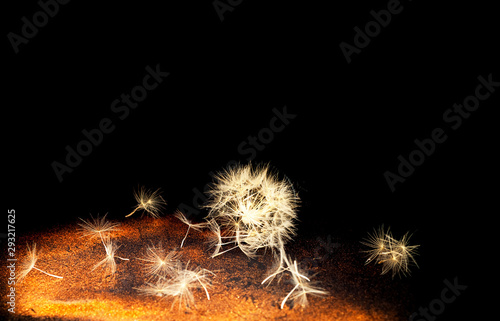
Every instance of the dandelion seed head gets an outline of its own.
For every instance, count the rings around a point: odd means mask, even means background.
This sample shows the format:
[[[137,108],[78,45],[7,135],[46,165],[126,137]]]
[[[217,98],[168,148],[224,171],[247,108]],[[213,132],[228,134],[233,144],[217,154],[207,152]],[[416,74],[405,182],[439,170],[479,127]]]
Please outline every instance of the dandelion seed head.
[[[215,177],[215,181],[208,192],[209,197],[206,206],[209,210],[208,220],[215,222],[221,230],[225,230],[225,237],[230,238],[249,257],[254,256],[259,248],[270,248],[274,250],[278,250],[295,235],[296,231],[295,223],[297,219],[296,212],[299,200],[292,186],[288,180],[280,180],[276,175],[271,173],[268,165],[255,168],[250,165],[240,165],[219,173]]]

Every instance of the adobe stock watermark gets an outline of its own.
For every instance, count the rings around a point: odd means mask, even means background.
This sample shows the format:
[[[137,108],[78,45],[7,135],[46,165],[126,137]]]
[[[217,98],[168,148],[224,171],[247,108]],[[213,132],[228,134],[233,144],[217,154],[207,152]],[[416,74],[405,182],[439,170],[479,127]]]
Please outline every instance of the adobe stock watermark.
[[[414,141],[416,148],[409,153],[407,157],[400,155],[396,159],[400,162],[397,166],[397,174],[387,170],[383,175],[392,193],[396,190],[396,184],[405,182],[415,171],[417,167],[421,166],[425,162],[427,158],[434,154],[438,145],[443,143],[447,140],[448,136],[445,129],[441,127],[437,127],[431,131],[430,138],[416,139]],[[442,116],[443,122],[453,130],[460,128],[464,120],[469,118],[479,107],[481,102],[487,100],[496,90],[500,86],[500,82],[494,81],[491,72],[487,77],[479,76],[477,78],[479,82],[474,91],[474,94],[465,97],[461,104],[456,103],[450,108],[445,111]]]
[[[50,164],[59,182],[63,181],[63,175],[67,173],[71,173],[82,163],[83,159],[91,154],[94,148],[98,146],[103,142],[105,134],[110,134],[116,129],[115,122],[112,118],[105,117],[100,120],[97,127],[89,130],[85,129],[81,131],[83,138],[77,143],[72,146],[65,145],[66,155],[63,162],[54,161]],[[137,108],[147,97],[149,92],[157,88],[170,73],[159,70],[161,65],[157,64],[154,69],[149,66],[145,67],[146,74],[139,85],[134,86],[129,93],[123,93],[111,103],[110,110],[118,120],[125,120],[129,115],[132,110]]]
[[[41,0],[37,2],[41,10],[34,13],[29,20],[25,15],[21,19],[22,23],[20,34],[12,32],[7,33],[7,37],[16,55],[19,51],[19,47],[23,44],[26,44],[38,34],[39,30],[47,25],[50,19],[55,17],[59,13],[60,5],[68,4],[71,0]]]
[[[7,253],[6,266],[8,270],[8,275],[6,274],[7,279],[5,283],[7,285],[7,305],[9,306],[8,311],[11,313],[15,313],[16,305],[16,265],[17,261],[16,252],[16,244],[17,240],[16,231],[16,213],[15,209],[8,209],[7,214],[7,230],[8,234],[7,243]]]
[[[224,15],[227,13],[231,12],[244,1],[242,0],[213,0],[212,4],[221,22],[223,22],[225,18]]]
[[[388,27],[393,17],[394,16],[400,14],[404,8],[399,0],[389,0],[387,4],[386,9],[382,9],[378,11],[371,10],[370,14],[373,20],[368,21],[362,29],[356,25],[354,28],[355,33],[351,44],[346,42],[341,42],[339,46],[348,64],[350,64],[352,60],[351,56],[355,54],[360,54],[362,49],[366,48],[374,38],[376,38],[384,28]]]
[[[436,320],[438,316],[442,315],[445,311],[446,307],[457,299],[468,286],[463,284],[459,284],[458,277],[455,277],[452,282],[446,279],[443,282],[445,286],[441,291],[440,296],[430,301],[427,307],[419,307],[417,312],[410,314],[409,321],[432,321]]]
[[[245,159],[248,161],[252,161],[257,156],[258,152],[263,151],[267,145],[273,141],[276,134],[283,131],[297,115],[288,112],[287,106],[284,106],[281,111],[276,108],[272,109],[273,116],[270,118],[268,127],[261,128],[256,135],[250,135],[238,145],[237,149],[239,154],[242,156],[249,155]],[[202,188],[203,192],[197,188],[192,189],[194,195],[192,199],[191,205],[181,203],[177,208],[189,219],[192,215],[196,216],[200,214],[201,208],[207,199],[205,192],[209,187],[210,183],[208,183]],[[225,167],[230,167],[235,166],[238,162],[235,160],[230,160]],[[215,174],[212,172],[207,173],[210,177],[214,177]]]

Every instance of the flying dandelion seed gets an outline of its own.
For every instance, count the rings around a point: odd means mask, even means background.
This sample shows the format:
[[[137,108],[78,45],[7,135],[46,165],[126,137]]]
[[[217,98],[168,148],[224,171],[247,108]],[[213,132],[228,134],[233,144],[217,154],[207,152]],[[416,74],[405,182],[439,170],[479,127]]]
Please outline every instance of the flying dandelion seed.
[[[194,230],[201,231],[201,229],[207,226],[207,223],[198,223],[194,224],[189,221],[184,215],[181,211],[175,211],[177,212],[173,215],[177,218],[182,222],[187,225],[188,225],[188,228],[184,238],[183,239],[181,243],[180,248],[184,247],[183,246],[183,244],[188,235],[190,228],[193,228]]]
[[[160,243],[157,247],[151,246],[150,248],[148,245],[146,254],[144,258],[138,258],[146,263],[144,268],[147,276],[154,277],[164,278],[175,271],[176,264],[180,255],[174,251],[167,252]]]
[[[409,240],[411,236],[407,233],[399,240],[391,239],[390,250],[380,254],[381,259],[379,259],[379,263],[382,263],[382,275],[392,270],[392,275],[393,279],[396,274],[406,276],[410,274],[410,267],[414,264],[417,268],[418,266],[414,256],[418,254],[416,250],[420,245],[409,245]]]
[[[150,214],[154,218],[159,218],[159,216],[166,203],[160,194],[160,188],[154,191],[146,190],[143,186],[139,190],[134,192],[134,196],[138,204],[133,211],[129,214],[124,217],[132,216],[136,211],[141,209],[145,211]]]
[[[171,310],[177,302],[180,310],[181,306],[189,307],[194,306],[194,296],[192,290],[203,288],[208,300],[210,300],[210,296],[208,290],[211,284],[210,275],[215,275],[214,273],[208,270],[198,267],[192,270],[188,268],[189,262],[184,266],[179,260],[171,279],[160,278],[155,284],[149,283],[137,290],[144,294],[148,295],[174,297],[174,300],[171,306]]]
[[[418,267],[415,257],[419,245],[409,245],[409,240],[411,236],[407,233],[399,240],[395,239],[389,229],[385,230],[382,225],[378,230],[375,230],[373,234],[369,234],[368,238],[361,242],[372,249],[366,251],[369,255],[366,264],[367,264],[374,260],[377,264],[382,264],[382,275],[392,271],[392,278],[396,275],[401,275],[405,276],[410,274],[410,266],[414,265]]]
[[[21,271],[18,275],[18,282],[19,282],[26,277],[29,272],[34,269],[47,275],[53,277],[62,279],[63,277],[51,274],[35,267],[36,262],[38,258],[36,251],[36,243],[33,243],[33,246],[30,248],[29,244],[27,244],[27,250],[28,254],[27,256],[27,260],[21,264]]]
[[[102,265],[107,265],[109,268],[112,275],[116,272],[116,263],[115,258],[128,261],[130,259],[120,257],[115,255],[116,250],[120,247],[119,246],[117,247],[114,242],[110,240],[109,236],[107,236],[102,239],[106,253],[106,257],[102,260],[93,266],[92,271],[93,271],[97,268]]]

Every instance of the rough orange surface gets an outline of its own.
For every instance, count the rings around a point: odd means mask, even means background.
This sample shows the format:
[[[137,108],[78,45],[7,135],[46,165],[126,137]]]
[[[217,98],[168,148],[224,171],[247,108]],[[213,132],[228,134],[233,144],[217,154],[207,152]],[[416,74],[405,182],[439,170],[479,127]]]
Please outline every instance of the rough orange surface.
[[[285,275],[279,283],[275,279],[268,287],[261,284],[272,264],[272,253],[263,253],[260,257],[251,260],[236,249],[215,258],[210,258],[211,250],[208,246],[210,235],[208,231],[200,232],[191,230],[181,251],[181,261],[213,271],[216,275],[209,290],[210,301],[202,289],[194,290],[195,306],[179,308],[176,304],[172,309],[173,298],[141,295],[136,289],[148,281],[144,268],[144,262],[136,258],[144,257],[148,245],[157,245],[160,241],[165,249],[178,249],[188,227],[171,215],[158,219],[141,217],[123,220],[119,231],[112,233],[112,237],[120,246],[115,255],[131,259],[127,261],[116,259],[117,271],[113,276],[104,266],[91,271],[93,266],[105,257],[105,250],[99,238],[82,237],[77,223],[20,237],[17,241],[18,266],[26,252],[26,243],[37,242],[38,260],[35,266],[52,274],[63,276],[63,280],[53,278],[33,269],[25,279],[16,285],[16,314],[6,313],[8,318],[15,320],[49,319],[54,320],[371,320],[406,320],[408,313],[407,290],[404,281],[378,275],[380,271],[376,266],[364,265],[364,258],[355,242],[338,243],[326,261],[314,256],[325,252],[318,251],[319,242],[314,239],[298,239],[287,247],[287,251],[300,262],[309,257],[308,263],[311,273],[320,272],[313,278],[331,294],[325,297],[308,297],[310,305],[306,308],[294,307],[287,303],[282,310],[279,305],[292,287]],[[4,269],[2,278],[6,281],[6,270]],[[316,260],[321,263],[311,265]]]

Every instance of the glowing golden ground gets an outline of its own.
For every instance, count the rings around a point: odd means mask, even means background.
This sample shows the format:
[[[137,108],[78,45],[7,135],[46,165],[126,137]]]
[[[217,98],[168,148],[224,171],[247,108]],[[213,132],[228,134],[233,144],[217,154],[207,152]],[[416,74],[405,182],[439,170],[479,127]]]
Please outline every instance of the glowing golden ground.
[[[286,277],[278,284],[276,279],[267,287],[260,285],[272,263],[272,254],[268,253],[251,261],[237,249],[215,258],[210,258],[211,251],[208,247],[209,232],[199,232],[191,230],[180,252],[182,261],[216,272],[208,301],[203,289],[194,291],[196,307],[178,309],[176,304],[171,310],[173,299],[140,295],[135,288],[144,284],[148,279],[144,270],[144,262],[136,259],[144,256],[147,245],[156,245],[161,241],[165,249],[178,248],[187,228],[178,220],[171,215],[160,219],[141,217],[123,220],[119,231],[113,233],[113,238],[120,246],[116,254],[131,261],[116,260],[117,272],[112,276],[104,266],[91,271],[94,265],[105,257],[105,250],[99,238],[80,237],[77,222],[72,225],[22,237],[17,240],[17,250],[18,260],[22,260],[26,250],[26,243],[36,242],[39,250],[36,267],[56,275],[63,276],[63,280],[53,278],[33,269],[25,279],[16,285],[16,314],[9,317],[24,319],[49,317],[64,320],[296,320],[405,320],[406,311],[401,311],[402,302],[394,302],[387,297],[403,297],[393,287],[393,280],[378,275],[379,271],[362,265],[362,260],[349,260],[349,253],[340,251],[313,269],[320,273],[314,277],[331,294],[325,298],[309,297],[310,306],[305,309],[286,305],[282,311],[279,307],[281,301],[291,289],[291,284],[286,281]],[[301,240],[290,246],[290,253],[300,259],[314,255],[314,248],[318,243],[313,240]],[[2,279],[6,280],[6,270],[2,269]]]

